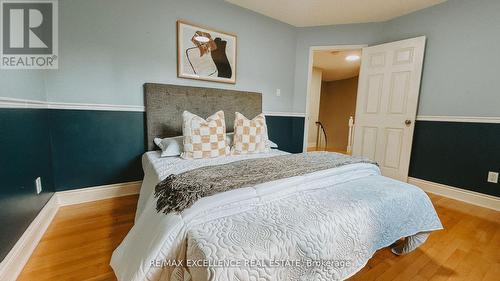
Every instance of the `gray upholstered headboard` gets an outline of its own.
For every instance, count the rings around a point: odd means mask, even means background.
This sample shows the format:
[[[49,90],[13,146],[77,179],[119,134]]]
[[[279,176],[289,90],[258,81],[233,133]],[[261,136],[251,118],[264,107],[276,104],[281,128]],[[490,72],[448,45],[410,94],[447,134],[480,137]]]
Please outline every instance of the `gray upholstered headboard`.
[[[185,109],[203,118],[207,117],[219,110],[223,110],[225,114],[226,127],[228,132],[233,132],[235,112],[237,111],[249,118],[253,118],[262,112],[262,97],[260,93],[219,89],[161,84],[146,83],[144,86],[146,114],[147,138],[147,146],[148,150],[154,150],[155,148],[153,141],[155,137],[170,137],[182,135],[182,114]]]

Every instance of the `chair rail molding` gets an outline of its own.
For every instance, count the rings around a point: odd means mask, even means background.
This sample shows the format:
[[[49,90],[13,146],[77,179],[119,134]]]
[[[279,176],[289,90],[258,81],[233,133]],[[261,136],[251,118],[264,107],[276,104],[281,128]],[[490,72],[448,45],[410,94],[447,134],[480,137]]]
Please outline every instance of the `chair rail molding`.
[[[492,116],[494,117],[489,117],[467,116],[440,116],[422,115],[418,115],[416,119],[418,121],[424,121],[447,122],[452,122],[475,123],[500,123],[500,116],[498,117]]]
[[[114,111],[122,111],[141,112],[145,112],[145,107],[136,105],[122,105],[102,104],[80,103],[67,103],[57,102],[43,101],[23,99],[19,99],[3,97],[0,97],[0,108],[13,108],[36,109],[56,109],[79,110],[91,110]]]
[[[263,112],[265,116],[273,116],[290,117],[305,117],[305,113],[295,112],[281,112],[269,111],[265,111]]]
[[[0,108],[14,108],[37,109],[56,109],[79,110],[92,110],[115,111],[145,112],[145,107],[142,105],[124,105],[104,104],[82,103],[69,103],[45,101],[12,98],[6,97],[0,97]],[[263,111],[266,116],[298,117],[304,117],[307,115],[302,112],[271,111],[270,111]]]

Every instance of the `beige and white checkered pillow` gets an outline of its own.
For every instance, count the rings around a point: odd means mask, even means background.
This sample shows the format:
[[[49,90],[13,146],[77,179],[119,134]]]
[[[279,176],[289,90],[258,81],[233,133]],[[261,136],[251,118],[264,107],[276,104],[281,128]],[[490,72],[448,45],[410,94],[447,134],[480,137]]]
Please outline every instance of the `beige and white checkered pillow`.
[[[250,120],[237,111],[235,114],[234,131],[233,145],[231,149],[231,154],[236,155],[269,152],[270,148],[268,142],[268,138],[267,127],[265,117],[262,113]]]
[[[229,144],[226,143],[226,129],[224,115],[224,111],[219,111],[206,119],[206,120],[198,116],[187,111],[183,111],[183,121],[184,151],[181,156],[183,159],[191,159],[212,158],[222,156],[226,156],[230,154]]]

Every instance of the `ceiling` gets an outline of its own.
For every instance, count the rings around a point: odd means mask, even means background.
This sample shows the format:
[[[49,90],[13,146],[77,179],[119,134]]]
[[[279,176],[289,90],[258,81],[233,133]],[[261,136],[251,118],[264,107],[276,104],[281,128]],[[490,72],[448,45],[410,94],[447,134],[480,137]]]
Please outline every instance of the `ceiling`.
[[[224,0],[231,3],[254,11],[297,27],[343,24],[373,22],[382,22],[422,9],[447,1],[445,0]]]
[[[322,51],[314,51],[313,58],[313,67],[319,68],[323,71],[322,76],[322,81],[332,81],[346,79],[358,76],[361,62],[360,60],[356,61],[345,61],[346,56],[351,55],[357,55],[361,56],[361,50],[359,49],[357,50],[350,50],[334,51],[330,50]]]

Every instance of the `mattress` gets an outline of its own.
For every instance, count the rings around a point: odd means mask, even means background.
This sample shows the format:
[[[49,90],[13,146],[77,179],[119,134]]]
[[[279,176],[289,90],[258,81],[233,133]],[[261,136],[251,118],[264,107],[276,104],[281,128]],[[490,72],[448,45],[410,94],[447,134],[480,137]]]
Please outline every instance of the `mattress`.
[[[119,280],[170,280],[174,281],[241,280],[342,280],[360,270],[378,249],[388,246],[400,238],[408,237],[406,247],[412,250],[423,242],[430,231],[441,229],[442,225],[427,195],[417,187],[381,176],[377,165],[363,163],[353,164],[229,191],[202,198],[191,207],[178,214],[173,213],[165,214],[156,212],[153,191],[156,184],[169,175],[208,165],[216,165],[250,158],[265,157],[287,154],[273,149],[271,153],[196,160],[183,160],[177,157],[159,158],[159,152],[147,152],[143,157],[144,177],[134,226],[113,254],[111,264]],[[209,263],[187,265],[185,261],[201,261]],[[322,263],[311,266],[303,261]],[[293,264],[280,264],[282,260]]]
[[[411,237],[413,250],[426,240],[428,231],[441,229],[440,223],[432,209],[432,204],[419,189],[385,177],[375,175],[358,179],[322,189],[316,189],[293,194],[284,198],[260,205],[251,212],[242,212],[235,215],[219,217],[193,226],[187,234],[186,260],[192,265],[187,269],[179,268],[177,281],[188,279],[194,281],[216,280],[221,281],[244,280],[316,280],[320,281],[343,280],[351,276],[364,267],[369,258],[379,249],[390,245],[402,237]]]

